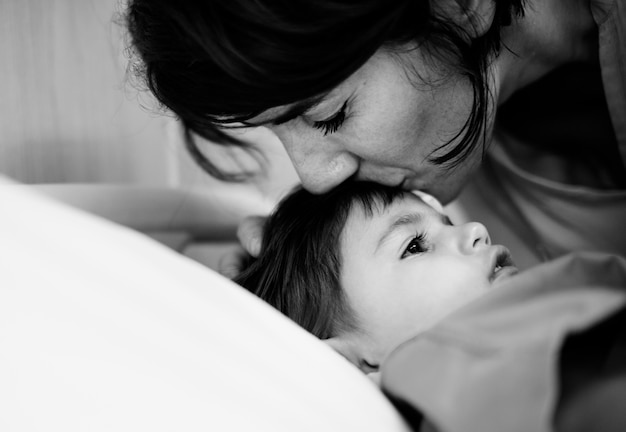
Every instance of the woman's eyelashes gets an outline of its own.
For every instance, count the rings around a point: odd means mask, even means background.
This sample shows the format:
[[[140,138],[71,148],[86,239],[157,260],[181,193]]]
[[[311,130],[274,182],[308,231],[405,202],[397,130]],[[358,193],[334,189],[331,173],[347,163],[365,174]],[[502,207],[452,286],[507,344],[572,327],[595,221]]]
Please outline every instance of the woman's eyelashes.
[[[419,233],[412,238],[402,254],[401,259],[407,258],[407,257],[415,255],[426,252],[428,249],[426,242],[426,233]]]
[[[346,100],[338,112],[337,112],[329,118],[325,120],[313,122],[313,127],[322,130],[324,136],[334,133],[341,127],[344,122],[346,118],[346,110],[348,101]]]

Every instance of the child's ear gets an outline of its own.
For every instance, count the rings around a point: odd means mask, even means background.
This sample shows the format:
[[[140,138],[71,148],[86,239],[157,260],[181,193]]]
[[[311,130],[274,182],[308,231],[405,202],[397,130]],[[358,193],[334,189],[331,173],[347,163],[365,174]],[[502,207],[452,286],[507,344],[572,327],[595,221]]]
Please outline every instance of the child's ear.
[[[330,346],[334,350],[340,354],[363,372],[367,374],[371,373],[377,369],[377,367],[368,367],[367,364],[371,364],[371,362],[365,361],[360,350],[355,349],[354,342],[345,337],[340,336],[323,340],[323,342]]]
[[[450,18],[458,25],[467,31],[472,38],[476,38],[482,36],[488,31],[492,24],[495,14],[495,2],[498,0],[443,0],[436,3],[435,9],[445,16]]]
[[[350,359],[349,350],[348,348],[349,346],[343,338],[337,337],[331,337],[333,338],[324,339],[323,342],[327,344],[327,345],[350,361],[353,362]]]
[[[352,345],[347,338],[340,336],[323,340],[324,344],[325,343],[345,358],[351,363],[360,368],[360,362],[358,357],[352,348]]]

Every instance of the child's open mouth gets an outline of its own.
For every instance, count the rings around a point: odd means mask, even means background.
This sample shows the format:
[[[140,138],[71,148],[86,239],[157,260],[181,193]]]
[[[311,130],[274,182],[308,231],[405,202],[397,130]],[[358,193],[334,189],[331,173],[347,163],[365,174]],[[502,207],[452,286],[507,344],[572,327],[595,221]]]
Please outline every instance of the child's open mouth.
[[[506,276],[510,276],[517,273],[519,271],[515,266],[510,253],[508,249],[503,246],[496,246],[497,251],[493,260],[492,266],[492,270],[490,278],[490,283],[501,277]]]

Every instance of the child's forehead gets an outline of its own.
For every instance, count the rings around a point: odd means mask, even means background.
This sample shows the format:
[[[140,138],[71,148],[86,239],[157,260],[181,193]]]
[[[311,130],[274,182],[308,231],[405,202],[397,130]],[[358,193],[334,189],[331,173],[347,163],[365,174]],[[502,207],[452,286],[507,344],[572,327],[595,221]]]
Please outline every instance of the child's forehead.
[[[417,226],[434,219],[441,220],[441,214],[417,196],[409,192],[406,192],[393,197],[390,201],[380,197],[370,202],[371,206],[361,202],[351,211],[342,230],[341,241],[343,253],[353,253],[356,246],[360,250],[377,250],[376,246],[385,237],[385,233],[397,227],[401,227],[405,230],[415,230]]]

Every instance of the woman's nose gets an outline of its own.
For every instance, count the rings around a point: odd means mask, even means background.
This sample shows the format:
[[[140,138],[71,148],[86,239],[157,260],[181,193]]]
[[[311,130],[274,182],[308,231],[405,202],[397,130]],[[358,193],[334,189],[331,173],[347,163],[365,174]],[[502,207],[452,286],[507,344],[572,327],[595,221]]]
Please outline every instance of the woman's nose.
[[[483,249],[482,248],[491,244],[490,236],[486,228],[483,224],[476,222],[470,222],[462,225],[461,247],[464,253],[470,254]]]
[[[300,135],[297,140],[289,136],[278,134],[292,162],[304,188],[313,193],[323,193],[332,189],[354,175],[359,169],[359,159],[336,144],[328,141],[308,140]]]
[[[298,162],[292,160],[296,170],[304,188],[313,193],[323,193],[332,189],[354,175],[358,170],[358,159],[348,153],[338,153],[333,155],[311,155]]]

